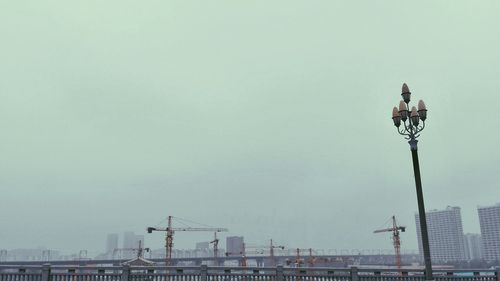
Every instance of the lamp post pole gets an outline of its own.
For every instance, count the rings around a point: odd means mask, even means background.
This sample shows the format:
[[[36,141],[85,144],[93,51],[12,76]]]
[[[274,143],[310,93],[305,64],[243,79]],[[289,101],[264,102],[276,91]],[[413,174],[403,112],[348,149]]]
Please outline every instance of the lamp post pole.
[[[402,92],[403,101],[400,101],[399,108],[394,107],[392,117],[394,124],[397,128],[399,134],[403,135],[407,139],[411,149],[415,181],[419,216],[423,254],[424,255],[425,273],[425,280],[433,280],[432,266],[431,259],[428,235],[425,209],[423,196],[418,155],[417,139],[424,128],[427,115],[427,110],[424,103],[421,99],[418,104],[418,110],[413,106],[410,112],[409,105],[411,92],[409,90],[407,85],[403,83]],[[404,127],[400,128],[402,123]],[[420,125],[420,121],[423,123]]]

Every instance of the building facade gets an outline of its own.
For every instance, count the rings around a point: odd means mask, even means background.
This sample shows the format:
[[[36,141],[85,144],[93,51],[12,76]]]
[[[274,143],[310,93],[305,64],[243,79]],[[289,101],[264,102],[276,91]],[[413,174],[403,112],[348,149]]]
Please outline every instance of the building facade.
[[[226,243],[227,255],[230,256],[235,256],[242,255],[244,250],[244,240],[243,236],[231,236],[226,238]]]
[[[121,258],[132,258],[136,256],[138,251],[139,247],[144,248],[145,243],[144,242],[144,235],[137,235],[133,232],[124,232],[123,235],[123,248],[120,249],[120,252]]]
[[[492,206],[478,207],[478,212],[481,232],[482,244],[482,248],[483,258],[487,261],[500,261],[500,203]]]
[[[119,235],[115,233],[112,233],[107,235],[106,244],[106,252],[104,253],[111,253],[116,249],[118,248],[118,243]]]
[[[134,232],[127,231],[129,232],[123,232],[123,241],[122,248],[133,248],[137,247],[136,240],[136,236]]]
[[[450,261],[462,261],[466,259],[465,254],[464,236],[461,215],[461,211],[459,207],[452,207],[448,206],[445,210],[433,210],[426,213],[429,242],[431,257],[433,261],[445,262]],[[418,241],[420,255],[423,255],[423,251],[421,235],[419,214],[416,214],[415,217]]]
[[[464,235],[465,258],[469,261],[474,260],[478,260],[482,259],[482,252],[481,247],[482,249],[481,235],[479,234],[468,233]]]

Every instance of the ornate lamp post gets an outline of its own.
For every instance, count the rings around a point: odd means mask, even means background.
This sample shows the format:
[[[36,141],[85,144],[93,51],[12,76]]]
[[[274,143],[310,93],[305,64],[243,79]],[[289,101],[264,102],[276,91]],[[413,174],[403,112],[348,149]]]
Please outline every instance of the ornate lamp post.
[[[410,145],[412,156],[416,188],[420,225],[425,267],[425,274],[426,280],[433,280],[430,250],[428,237],[426,216],[421,181],[420,172],[417,149],[417,139],[420,135],[420,132],[424,129],[427,112],[426,106],[421,99],[418,103],[418,109],[414,106],[410,109],[409,105],[411,93],[405,82],[402,87],[402,96],[403,100],[401,100],[398,107],[393,107],[392,117],[394,124],[397,128],[399,134],[405,136],[405,137]]]

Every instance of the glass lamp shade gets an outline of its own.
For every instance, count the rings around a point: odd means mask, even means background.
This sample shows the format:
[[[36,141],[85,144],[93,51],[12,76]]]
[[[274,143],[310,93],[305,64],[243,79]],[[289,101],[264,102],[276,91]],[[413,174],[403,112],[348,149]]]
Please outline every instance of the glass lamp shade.
[[[399,114],[401,117],[404,123],[406,121],[408,116],[408,112],[406,103],[402,100],[399,105]]]
[[[411,92],[410,92],[408,87],[406,83],[404,83],[402,87],[402,95],[401,93],[404,102],[407,103],[411,102],[410,101]]]
[[[424,121],[426,120],[426,116],[427,110],[424,102],[422,101],[424,100],[420,100],[418,104],[418,114],[420,118],[420,120]]]
[[[392,113],[392,118],[395,126],[398,127],[401,125],[401,117],[400,115],[397,107],[394,107]]]
[[[418,126],[419,120],[419,115],[417,111],[416,107],[413,106],[411,112],[411,120],[414,126]]]

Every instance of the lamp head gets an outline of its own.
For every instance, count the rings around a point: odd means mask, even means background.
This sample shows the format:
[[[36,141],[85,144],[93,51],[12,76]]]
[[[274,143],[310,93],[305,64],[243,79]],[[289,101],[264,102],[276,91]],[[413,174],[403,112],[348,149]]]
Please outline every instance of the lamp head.
[[[409,103],[410,99],[411,92],[410,92],[408,87],[406,83],[404,83],[402,87],[402,94],[401,94],[403,99],[405,103]]]
[[[400,115],[397,107],[394,107],[392,113],[392,118],[395,126],[398,127],[401,125],[401,117]]]
[[[407,119],[408,115],[408,111],[406,103],[402,100],[401,100],[399,104],[399,113],[404,123]]]
[[[412,108],[410,117],[412,122],[414,126],[418,126],[419,120],[419,115],[417,111],[417,109],[414,105]]]
[[[422,101],[424,100],[420,100],[418,103],[418,113],[420,117],[420,120],[425,121],[426,119],[426,115],[427,111],[425,103]]]

